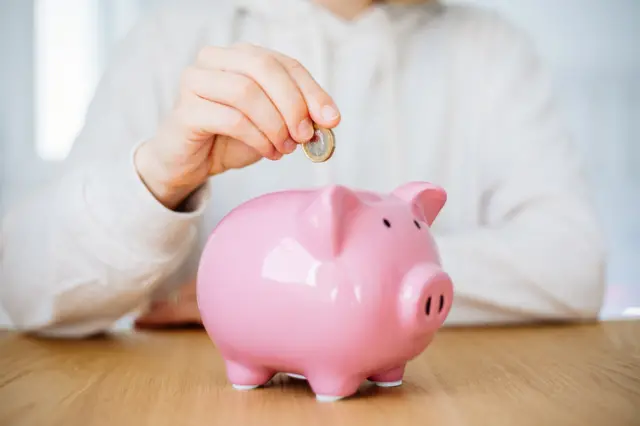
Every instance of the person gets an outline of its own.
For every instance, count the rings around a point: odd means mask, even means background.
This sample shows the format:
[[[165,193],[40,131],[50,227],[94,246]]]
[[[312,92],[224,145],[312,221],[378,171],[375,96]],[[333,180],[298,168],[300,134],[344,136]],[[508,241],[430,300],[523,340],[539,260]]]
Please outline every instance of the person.
[[[446,325],[515,324],[542,321],[591,321],[597,318],[603,297],[606,252],[578,154],[557,110],[550,80],[528,36],[495,12],[471,5],[446,5],[438,1],[378,2],[363,0],[278,0],[194,1],[171,2],[140,22],[121,44],[99,84],[61,176],[13,207],[3,220],[1,301],[17,330],[53,337],[84,337],[107,330],[118,320],[136,311],[138,326],[165,326],[199,320],[193,288],[200,251],[214,225],[234,207],[251,198],[272,191],[337,183],[361,189],[388,191],[409,180],[431,181],[447,190],[448,202],[432,227],[444,267],[454,281],[456,299]],[[309,162],[300,148],[312,136],[311,123],[335,130],[337,147],[334,156],[322,165]]]

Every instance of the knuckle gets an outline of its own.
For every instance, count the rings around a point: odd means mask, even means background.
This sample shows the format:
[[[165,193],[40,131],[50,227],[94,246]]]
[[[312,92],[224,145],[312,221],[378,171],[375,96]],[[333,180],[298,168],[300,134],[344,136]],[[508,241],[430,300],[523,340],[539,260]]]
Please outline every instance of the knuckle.
[[[302,71],[306,72],[306,68],[297,60],[292,58],[287,58],[285,61],[286,67],[287,67],[289,71],[298,72],[298,71]]]
[[[301,96],[296,96],[293,100],[292,98],[291,109],[290,120],[297,125],[303,119],[308,116],[308,109],[306,104],[304,100]]]
[[[284,123],[280,123],[272,129],[269,133],[269,138],[277,147],[282,147],[284,143],[289,137],[289,131],[287,127]]]
[[[268,54],[264,53],[259,53],[254,56],[255,67],[263,72],[268,73],[274,70],[277,66],[277,61],[273,57]]]
[[[242,113],[234,109],[228,109],[224,117],[225,124],[228,129],[235,133],[242,133],[242,131],[245,126],[245,119]]]
[[[237,91],[237,97],[240,99],[253,99],[257,97],[258,88],[256,84],[251,80],[247,78],[243,78],[238,81],[236,89]]]
[[[275,142],[282,144],[289,138],[289,131],[285,124],[283,123],[279,125],[279,126],[275,133]]]
[[[249,143],[264,157],[269,158],[273,156],[276,151],[275,147],[272,144],[264,135],[259,132],[250,132],[247,136]]]
[[[268,158],[273,159],[277,156],[278,153],[276,149],[269,141],[265,140],[261,143],[261,149],[264,157]]]
[[[197,55],[197,59],[196,59],[198,63],[205,63],[210,61],[217,53],[219,49],[219,48],[214,46],[206,45],[200,49]]]

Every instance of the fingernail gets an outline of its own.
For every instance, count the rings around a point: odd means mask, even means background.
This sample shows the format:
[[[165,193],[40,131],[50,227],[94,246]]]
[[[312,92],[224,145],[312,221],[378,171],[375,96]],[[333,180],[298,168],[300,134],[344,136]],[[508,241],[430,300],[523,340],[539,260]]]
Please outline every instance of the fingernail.
[[[299,135],[303,138],[307,140],[311,138],[313,136],[314,130],[311,121],[307,118],[306,118],[299,124],[298,131]]]
[[[337,118],[338,118],[339,114],[336,108],[333,107],[328,105],[326,105],[322,108],[321,113],[322,117],[324,120],[331,121]]]
[[[284,149],[289,153],[293,152],[296,148],[296,142],[291,139],[287,139],[284,143]]]

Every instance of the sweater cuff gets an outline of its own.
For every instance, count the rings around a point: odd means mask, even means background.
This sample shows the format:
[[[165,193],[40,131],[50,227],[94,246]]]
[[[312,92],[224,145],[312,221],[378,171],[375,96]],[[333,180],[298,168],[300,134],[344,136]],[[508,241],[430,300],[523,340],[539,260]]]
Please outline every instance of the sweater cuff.
[[[209,199],[209,184],[205,183],[195,191],[182,203],[180,211],[170,210],[160,203],[147,188],[137,172],[133,160],[137,145],[125,155],[119,156],[112,161],[101,163],[88,173],[85,189],[85,199],[91,214],[107,232],[123,241],[127,241],[133,250],[150,254],[154,257],[170,257],[192,242],[197,232],[197,224],[203,214]]]

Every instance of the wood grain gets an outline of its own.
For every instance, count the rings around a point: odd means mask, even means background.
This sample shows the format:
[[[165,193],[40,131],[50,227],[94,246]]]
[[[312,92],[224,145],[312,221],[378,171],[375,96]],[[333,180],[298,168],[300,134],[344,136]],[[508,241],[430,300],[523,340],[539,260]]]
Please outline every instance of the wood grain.
[[[221,358],[201,330],[129,332],[83,341],[49,341],[8,333],[0,334],[0,425],[12,426],[137,425],[323,425],[499,425],[640,425],[640,322],[628,321],[587,325],[520,328],[450,329],[441,332],[425,353],[408,365],[404,385],[398,388],[382,389],[365,383],[357,396],[332,404],[317,403],[306,382],[278,376],[266,387],[247,392],[234,391],[227,383]]]

